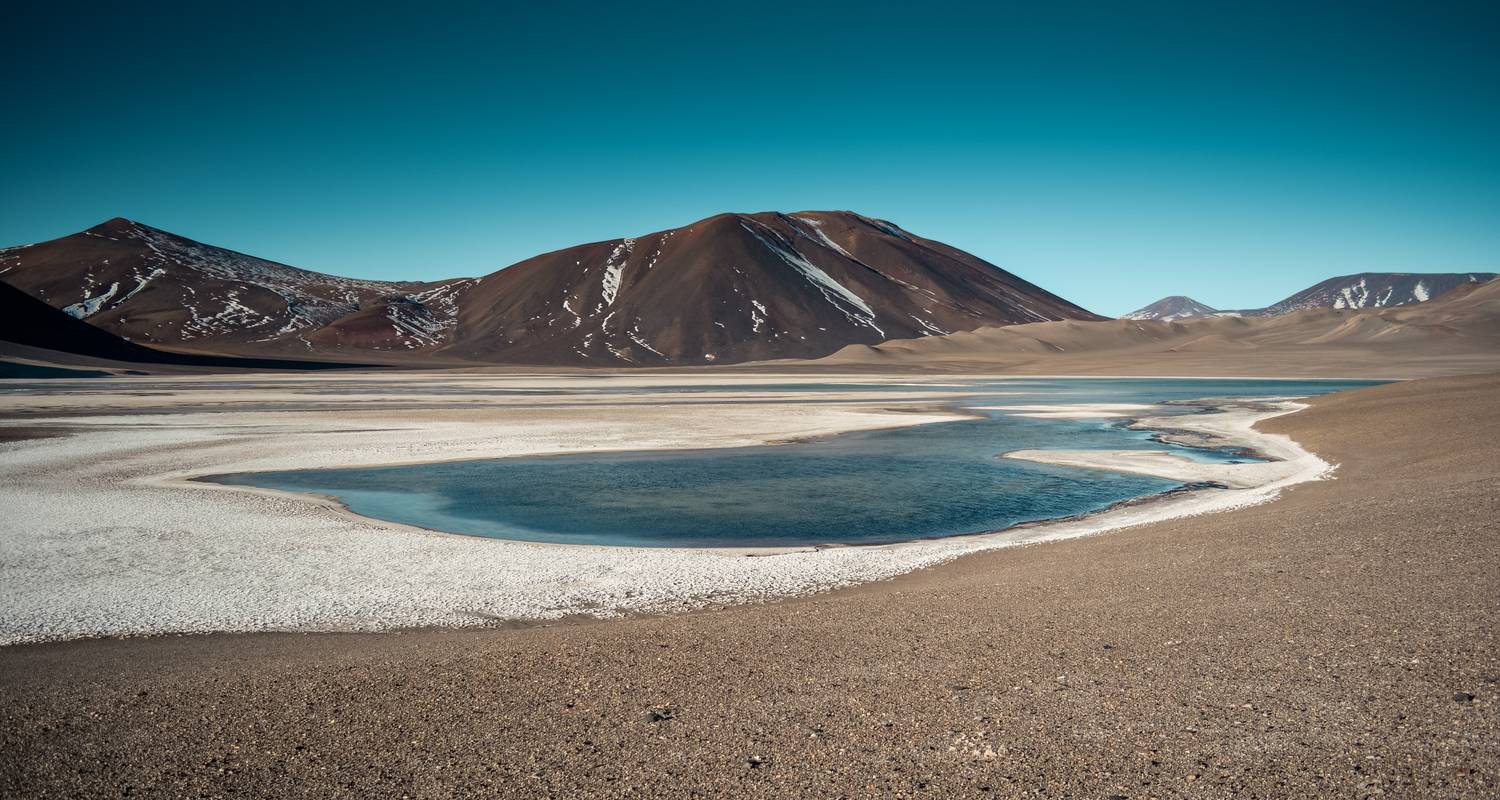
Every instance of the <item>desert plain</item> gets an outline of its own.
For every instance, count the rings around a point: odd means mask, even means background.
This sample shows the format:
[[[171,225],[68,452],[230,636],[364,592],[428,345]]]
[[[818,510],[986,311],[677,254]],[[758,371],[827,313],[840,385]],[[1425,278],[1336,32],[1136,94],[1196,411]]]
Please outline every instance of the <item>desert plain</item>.
[[[4,633],[11,645],[0,649],[5,793],[17,795],[682,796],[1327,796],[1492,796],[1500,771],[1495,690],[1500,663],[1492,624],[1500,591],[1494,445],[1500,378],[1484,375],[1397,382],[1274,407],[1227,409],[1193,419],[1210,434],[1275,452],[1278,461],[1207,476],[1231,487],[998,534],[887,546],[736,551],[555,546],[452,536],[359,517],[324,499],[193,483],[192,476],[225,471],[430,461],[583,450],[735,446],[953,419],[953,376],[883,375],[893,391],[825,392],[812,404],[795,387],[805,376],[761,372],[693,377],[709,389],[673,396],[652,391],[683,376],[407,374],[316,376],[191,375],[118,378],[99,391],[0,395],[5,425]],[[1118,467],[1200,478],[1152,460]],[[738,385],[781,381],[788,390],[745,392]],[[1072,409],[1080,415],[1142,412],[1108,407]]]

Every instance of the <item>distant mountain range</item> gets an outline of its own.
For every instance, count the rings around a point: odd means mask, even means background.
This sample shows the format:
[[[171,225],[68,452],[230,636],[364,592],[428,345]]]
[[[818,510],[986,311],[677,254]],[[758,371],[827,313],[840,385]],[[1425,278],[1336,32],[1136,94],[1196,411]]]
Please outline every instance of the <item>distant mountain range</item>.
[[[815,363],[824,369],[881,368],[1057,374],[1231,375],[1404,377],[1458,371],[1492,371],[1500,367],[1500,281],[1467,282],[1427,302],[1350,309],[1319,306],[1268,316],[1220,314],[1174,319],[1120,319],[1101,322],[1060,321],[987,328],[918,340],[892,341],[873,346],[854,345]]]
[[[1104,319],[970,254],[911,233],[888,222],[849,212],[720,214],[683,227],[569,248],[532,258],[483,277],[423,282],[388,282],[330,276],[207,245],[120,217],[59,240],[0,250],[1,341],[112,361],[257,368],[323,363],[432,365],[513,364],[579,366],[690,365],[901,352],[940,354],[982,340],[1007,348],[1103,351],[1138,334],[1134,329],[1104,334],[1107,341],[1088,339],[1109,326],[1066,328],[1085,338],[1021,335]],[[1490,280],[1493,273],[1366,273],[1329,279],[1263,309],[1218,310],[1184,296],[1167,297],[1121,319],[1177,324],[1198,319],[1299,317],[1300,322],[1268,327],[1219,326],[1189,341],[1177,342],[1185,328],[1150,329],[1154,343],[1176,342],[1173,352],[1236,351],[1269,336],[1278,343],[1343,341],[1378,329],[1388,342],[1417,335],[1416,316],[1344,321],[1341,311],[1411,307]],[[966,338],[968,331],[1003,329],[1014,332]],[[900,340],[932,339],[931,346],[913,348]],[[1305,315],[1326,310],[1330,319]]]
[[[1495,278],[1498,273],[1362,273],[1328,279],[1262,309],[1218,310],[1185,296],[1169,296],[1119,318],[1134,320],[1173,320],[1207,316],[1238,316],[1255,317],[1274,316],[1315,308],[1340,309],[1384,308],[1419,303],[1438,297],[1467,284],[1483,283]]]
[[[486,276],[427,282],[386,282],[338,277],[304,270],[190,240],[131,220],[115,218],[80,233],[47,242],[0,250],[0,279],[65,313],[132,342],[170,349],[223,354],[412,363],[508,363],[617,366],[721,363],[827,355],[849,344],[939,335],[993,325],[1099,317],[966,252],[906,231],[891,223],[849,212],[720,214],[680,228],[579,246],[535,257]]]
[[[1354,309],[1391,307],[1423,302],[1438,297],[1467,284],[1487,282],[1495,278],[1497,273],[1363,273],[1355,275],[1335,277],[1310,287],[1266,308],[1243,313],[1247,315],[1271,316],[1312,308]]]

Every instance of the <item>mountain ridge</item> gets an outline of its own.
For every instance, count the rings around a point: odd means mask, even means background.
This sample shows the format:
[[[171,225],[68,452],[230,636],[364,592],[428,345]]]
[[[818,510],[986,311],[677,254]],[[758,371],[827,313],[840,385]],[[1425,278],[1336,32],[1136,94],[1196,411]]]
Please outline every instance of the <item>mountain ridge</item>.
[[[1310,308],[1272,316],[1221,315],[1170,320],[1061,321],[988,328],[921,340],[893,340],[875,346],[853,345],[811,364],[819,368],[851,368],[969,370],[1048,374],[1255,375],[1266,377],[1306,376],[1391,377],[1400,378],[1455,370],[1478,371],[1500,369],[1500,280],[1461,285],[1441,297],[1422,303],[1363,309]]]
[[[123,338],[166,346],[245,354],[351,359],[375,355],[394,362],[513,363],[615,366],[727,363],[775,357],[818,357],[850,344],[1047,319],[1102,318],[962,250],[918,236],[887,221],[847,211],[720,213],[685,226],[554,250],[479,277],[423,282],[374,281],[319,273],[204,244],[121,217],[52,241],[0,250],[0,279]]]
[[[1123,319],[1180,319],[1205,316],[1273,316],[1314,308],[1351,309],[1393,307],[1424,302],[1441,296],[1466,284],[1492,281],[1499,273],[1469,272],[1453,273],[1387,272],[1363,272],[1328,278],[1265,307],[1256,309],[1220,310],[1181,295],[1169,296],[1119,317]]]
[[[1486,282],[1495,278],[1497,273],[1477,273],[1364,272],[1329,278],[1262,309],[1256,310],[1262,317],[1311,308],[1329,307],[1339,309],[1380,308],[1415,304],[1439,297],[1465,284]]]

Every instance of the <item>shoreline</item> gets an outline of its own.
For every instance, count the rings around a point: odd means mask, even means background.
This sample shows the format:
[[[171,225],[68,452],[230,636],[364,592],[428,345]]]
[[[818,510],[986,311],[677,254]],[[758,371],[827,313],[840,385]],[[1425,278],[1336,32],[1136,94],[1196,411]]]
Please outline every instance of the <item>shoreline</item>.
[[[1160,440],[1183,447],[1233,447],[1267,460],[1241,463],[1201,462],[1167,451],[1113,450],[1021,450],[1007,453],[1002,457],[1055,465],[1108,470],[1152,476],[1189,483],[1200,482],[1220,483],[1232,489],[1253,489],[1275,483],[1290,485],[1316,479],[1334,468],[1287,437],[1255,431],[1255,423],[1305,409],[1307,404],[1285,399],[1248,398],[1238,403],[1205,404],[1210,413],[1143,417],[1130,420],[1128,428],[1150,431]]]
[[[1340,467],[1336,479],[1303,484],[1269,504],[1040,546],[981,552],[895,578],[787,600],[596,622],[588,616],[464,629],[421,625],[388,632],[215,634],[81,640],[0,648],[0,695],[12,709],[6,739],[14,752],[0,781],[17,793],[194,795],[214,791],[260,796],[306,793],[441,795],[465,787],[490,794],[577,797],[614,794],[1010,796],[1127,797],[1199,795],[1492,797],[1500,777],[1500,652],[1487,622],[1500,615],[1496,443],[1482,435],[1500,420],[1500,374],[1377,387],[1315,398],[1307,410],[1258,423]]]
[[[996,457],[1060,466],[1138,474],[1182,481],[1182,485],[1154,493],[1117,500],[1098,510],[1019,522],[1004,528],[876,543],[825,542],[796,545],[679,547],[557,542],[489,536],[438,529],[361,514],[336,495],[220,482],[214,478],[255,473],[239,472],[162,476],[153,482],[164,487],[199,488],[255,494],[317,504],[337,510],[354,521],[430,535],[553,548],[616,551],[658,551],[699,552],[736,556],[759,557],[840,549],[897,548],[954,541],[997,539],[1017,532],[1086,521],[1112,522],[1108,516],[1121,509],[1143,509],[1166,501],[1182,501],[1199,492],[1256,489],[1277,479],[1240,478],[1227,483],[1222,468],[1275,464],[1311,455],[1298,447],[1280,448],[1281,455],[1264,454],[1247,438],[1233,438],[1220,433],[1221,426],[1211,424],[1194,433],[1193,441],[1171,441],[1185,431],[1167,427],[1167,423],[1188,414],[1127,418],[1126,428],[1153,432],[1153,438],[1184,448],[1212,449],[1232,447],[1261,460],[1240,466],[1195,461],[1168,451],[1106,450],[1073,451],[1048,449],[1009,451]],[[911,413],[952,416],[950,420],[923,420],[920,425],[959,421],[971,410],[1002,410],[1020,418],[1075,419],[1126,418],[1119,410],[1143,410],[1162,407],[1144,404],[1080,403],[1068,405],[1012,406],[958,406],[915,410]],[[1270,400],[1274,413],[1262,413],[1252,423],[1304,409],[1307,405],[1276,398],[1247,398],[1214,403],[1185,401],[1176,404],[1204,409],[1193,416],[1214,416],[1230,413],[1231,408],[1266,406]],[[748,447],[769,447],[905,426],[892,425],[763,442]],[[496,460],[482,457],[350,465],[358,469]],[[603,451],[608,453],[659,452],[729,449],[710,447]],[[536,458],[577,453],[519,454],[502,458]],[[291,470],[263,470],[282,472],[314,472],[326,468],[314,467]],[[1314,474],[1321,475],[1333,468],[1320,462]],[[1265,436],[1251,427],[1251,438]],[[1164,469],[1157,461],[1173,466]]]
[[[674,612],[816,594],[913,572],[975,552],[1076,537],[1263,502],[1291,483],[1231,490],[1175,492],[1080,517],[1025,523],[1002,531],[874,545],[779,548],[646,548],[518,542],[439,532],[362,517],[320,497],[184,480],[184,476],[259,462],[266,469],[309,458],[304,440],[311,433],[329,434],[328,443],[392,436],[382,446],[335,450],[334,463],[350,464],[418,442],[427,452],[404,452],[400,464],[433,455],[432,436],[461,449],[476,432],[439,414],[419,424],[373,424],[370,420],[295,412],[234,412],[239,416],[198,426],[192,414],[61,440],[35,440],[7,454],[53,452],[53,468],[70,469],[82,496],[54,487],[51,495],[89,506],[90,498],[131,521],[125,538],[68,513],[53,540],[62,548],[82,537],[84,552],[103,548],[122,563],[142,563],[146,574],[124,576],[76,562],[59,571],[55,560],[21,565],[55,583],[97,588],[101,600],[48,607],[59,599],[48,588],[10,589],[0,639],[7,644],[98,637],[273,631],[361,631],[494,627],[497,619],[532,624],[583,614],[601,618]],[[607,443],[586,439],[560,448],[556,439],[580,421],[557,422],[529,448],[506,438],[504,455],[608,449],[675,449],[690,440],[697,449],[744,445],[746,433],[762,432],[750,444],[849,431],[951,420],[954,415],[793,405],[713,410],[711,418],[662,442],[654,420],[630,419],[638,426]],[[75,455],[107,443],[125,469],[78,467]],[[1256,439],[1259,416],[1227,433]],[[788,413],[807,421],[802,431],[788,434]],[[717,417],[732,417],[740,433],[727,436]],[[486,451],[452,455],[446,459],[498,457]],[[60,502],[32,492],[33,507]],[[222,599],[236,590],[246,598],[242,605]],[[14,513],[24,520],[30,510],[17,501]],[[513,415],[549,418],[545,409]],[[593,419],[585,428],[623,422]],[[186,562],[175,571],[157,563]],[[108,475],[102,487],[92,472]]]

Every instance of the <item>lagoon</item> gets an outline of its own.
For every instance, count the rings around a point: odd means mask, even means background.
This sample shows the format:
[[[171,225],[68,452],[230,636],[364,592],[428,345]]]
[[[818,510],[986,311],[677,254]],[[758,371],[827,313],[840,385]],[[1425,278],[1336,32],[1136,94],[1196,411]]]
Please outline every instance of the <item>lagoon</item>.
[[[361,515],[449,533],[549,543],[651,547],[779,547],[877,544],[996,531],[1027,522],[1093,513],[1120,502],[1180,488],[1180,483],[1153,477],[1001,459],[1003,453],[1023,449],[1169,450],[1199,460],[1241,461],[1252,456],[1240,452],[1179,446],[1155,440],[1151,432],[1127,428],[1122,419],[1035,419],[985,407],[1113,403],[1170,405],[1150,413],[1199,413],[1205,406],[1188,402],[1207,398],[1304,397],[1372,384],[1358,381],[1203,379],[1020,379],[954,380],[943,388],[967,393],[950,404],[973,416],[959,421],[845,434],[811,441],[753,447],[668,451],[598,452],[385,467],[248,473],[212,477],[213,482],[331,496]],[[808,383],[800,391],[891,391],[890,384]],[[666,386],[658,391],[679,394],[699,387]]]

